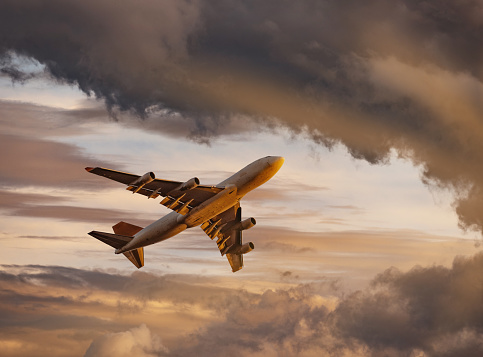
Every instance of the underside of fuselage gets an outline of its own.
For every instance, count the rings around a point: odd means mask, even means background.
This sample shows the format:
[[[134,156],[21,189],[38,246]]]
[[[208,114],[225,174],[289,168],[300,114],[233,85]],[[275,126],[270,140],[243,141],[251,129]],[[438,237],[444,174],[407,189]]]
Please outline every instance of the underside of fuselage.
[[[122,253],[129,250],[153,244],[170,238],[180,233],[186,229],[198,226],[214,217],[218,214],[234,206],[238,201],[236,194],[237,189],[234,185],[230,185],[212,198],[198,206],[185,215],[182,215],[176,212],[172,212],[151,224],[135,235],[133,240],[120,249],[116,250],[116,254]]]

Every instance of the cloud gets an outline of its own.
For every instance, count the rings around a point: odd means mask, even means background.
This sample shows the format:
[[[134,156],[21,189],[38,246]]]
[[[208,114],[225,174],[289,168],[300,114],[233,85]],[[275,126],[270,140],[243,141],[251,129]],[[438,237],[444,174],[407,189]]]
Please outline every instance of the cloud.
[[[34,132],[36,139],[49,139],[84,134],[90,130],[78,124],[80,119],[85,123],[92,121],[107,121],[105,109],[94,107],[68,110],[20,102],[4,100],[0,100],[0,126],[4,135],[9,135],[21,137],[31,138]]]
[[[209,321],[216,320],[219,313],[223,313],[245,293],[217,286],[213,278],[204,278],[200,280],[198,276],[180,275],[157,275],[139,272],[128,275],[122,275],[115,271],[105,271],[78,269],[68,267],[31,265],[27,266],[3,265],[0,272],[1,291],[0,312],[3,317],[0,324],[2,355],[8,356],[49,355],[57,356],[82,355],[94,343],[89,353],[98,354],[106,350],[109,341],[122,339],[125,350],[140,351],[154,354],[164,349],[156,336],[160,336],[170,344],[177,343],[179,338]]]
[[[483,332],[480,322],[483,311],[481,307],[481,286],[477,282],[482,271],[483,255],[478,254],[470,258],[456,258],[451,269],[440,266],[435,266],[426,268],[416,267],[406,273],[390,269],[376,277],[370,290],[353,294],[340,304],[334,312],[334,317],[339,330],[347,337],[355,338],[376,350],[390,348],[409,353],[417,349],[425,351],[430,356],[444,354],[450,356],[456,356],[469,347],[474,348],[473,353],[481,353],[481,344],[477,342],[481,337]],[[457,343],[466,341],[465,347]]]
[[[26,239],[30,239],[49,240],[57,240],[70,241],[68,240],[79,242],[77,241],[81,241],[85,238],[77,237],[55,236],[40,236],[27,235],[23,236],[17,236],[16,238]]]
[[[9,164],[3,165],[1,183],[4,186],[42,186],[61,187],[65,188],[70,187],[95,187],[92,178],[85,174],[84,167],[91,160],[82,155],[81,151],[73,145],[58,143],[39,139],[8,135],[0,135],[0,148],[5,154],[3,158],[4,162]]]
[[[2,4],[2,30],[19,28],[18,38],[6,36],[0,40],[1,51],[4,55],[4,61],[7,65],[12,62],[11,52],[35,58],[47,67],[47,71],[55,78],[67,83],[76,84],[87,93],[103,98],[109,106],[117,104],[123,109],[136,108],[141,111],[156,101],[164,90],[165,82],[177,83],[177,77],[184,75],[174,66],[170,65],[170,61],[186,58],[187,52],[186,44],[190,32],[197,26],[198,2],[184,1],[169,1],[162,3],[147,0],[141,8],[136,2],[127,2],[120,6],[114,1],[104,1],[100,3],[94,1],[65,3],[61,1],[52,1],[46,6],[35,0],[19,5],[9,1]],[[29,44],[29,34],[36,34],[34,40],[39,46]],[[142,77],[143,84],[132,76],[135,72]],[[148,92],[157,87],[158,94]],[[90,26],[85,27],[85,21],[89,22]]]
[[[362,208],[352,205],[328,205],[327,207],[335,209],[339,209],[355,211],[360,211],[361,209]]]
[[[88,191],[89,194],[116,184],[105,180],[100,180],[84,171],[85,166],[113,166],[106,162],[91,156],[75,145],[54,141],[61,137],[65,138],[74,135],[80,135],[88,131],[78,124],[72,125],[72,117],[83,116],[88,121],[101,121],[106,119],[96,109],[74,110],[65,110],[29,104],[0,101],[0,148],[3,152],[0,170],[0,206],[7,216],[51,218],[67,221],[84,222],[113,223],[123,220],[127,216],[137,216],[136,213],[116,209],[88,208],[73,204],[61,193],[76,191]],[[148,218],[136,217],[132,220],[143,227],[151,222]],[[122,164],[117,164],[117,169],[122,169]]]
[[[152,222],[148,219],[137,217],[134,212],[114,209],[90,208],[80,207],[66,204],[62,205],[50,203],[58,203],[68,201],[66,198],[51,195],[24,193],[0,190],[0,195],[1,203],[0,208],[5,211],[4,215],[25,217],[52,218],[66,221],[85,222],[108,223],[118,222],[131,215],[131,221],[143,225],[147,225]]]
[[[472,239],[465,240],[446,236],[432,235],[417,231],[405,230],[370,230],[358,231],[352,230],[332,232],[306,232],[287,228],[264,226],[257,226],[244,234],[244,241],[252,241],[256,249],[245,257],[246,270],[254,273],[265,271],[264,281],[276,282],[281,273],[288,270],[300,277],[299,282],[308,283],[321,280],[321,276],[328,279],[340,279],[345,287],[353,289],[363,289],[374,275],[389,266],[395,266],[400,269],[410,269],[417,264],[428,264],[449,265],[455,255],[473,255],[477,250]]]
[[[424,268],[416,267],[406,273],[390,269],[376,277],[370,287],[341,299],[334,310],[329,310],[327,300],[320,298],[307,286],[286,290],[268,291],[248,301],[242,301],[231,309],[226,319],[208,326],[190,339],[192,344],[172,351],[173,355],[190,355],[195,352],[201,356],[219,356],[236,351],[240,355],[319,355],[338,356],[342,355],[403,356],[422,353],[427,356],[457,356],[466,351],[475,356],[482,353],[481,302],[482,287],[477,282],[483,268],[483,254],[468,258],[456,258],[451,268],[436,266]]]
[[[322,286],[313,283],[249,293],[237,287],[232,288],[220,287],[220,278],[207,278],[203,283],[196,275],[159,275],[136,272],[130,275],[121,275],[117,273],[61,267],[33,266],[3,266],[0,278],[2,285],[0,310],[4,318],[0,328],[5,355],[29,355],[35,346],[39,354],[49,349],[49,342],[56,341],[59,333],[70,334],[52,355],[60,355],[69,349],[88,356],[134,352],[147,355],[186,356],[195,354],[201,356],[219,356],[236,351],[237,355],[298,356],[324,355],[397,356],[419,355],[432,356],[476,356],[483,353],[481,320],[483,316],[481,275],[483,271],[483,253],[468,257],[456,257],[451,267],[436,265],[424,267],[416,266],[406,272],[391,268],[377,275],[369,286],[354,292],[343,291],[333,280]],[[284,270],[277,278],[294,276],[292,271]],[[34,338],[36,334],[44,339]]]
[[[185,132],[202,143],[213,136],[261,127],[273,128],[281,125],[297,133],[302,133],[321,145],[344,144],[353,156],[374,163],[386,163],[392,148],[421,168],[423,181],[434,187],[452,190],[456,196],[454,204],[462,228],[481,230],[483,226],[483,171],[479,168],[482,160],[481,95],[483,91],[483,72],[481,68],[482,8],[479,0],[463,0],[450,2],[399,0],[395,3],[382,0],[337,2],[325,1],[231,1],[144,1],[141,7],[137,1],[125,1],[121,6],[113,0],[75,2],[52,0],[48,2],[6,0],[0,6],[0,52],[4,74],[15,80],[26,80],[29,76],[17,62],[19,57],[33,58],[45,67],[44,77],[77,86],[88,95],[103,99],[111,112],[130,110],[145,118],[148,126],[173,133]]]
[[[86,130],[76,125],[71,125],[67,111],[46,107],[20,103],[12,103],[0,100],[0,149],[3,153],[0,171],[0,185],[5,188],[33,186],[75,189],[87,188],[91,190],[106,187],[105,183],[99,182],[85,172],[84,167],[95,164],[106,167],[106,162],[89,156],[78,147],[74,145],[55,141],[55,137],[82,134]]]
[[[142,357],[151,357],[160,356],[167,352],[166,348],[162,344],[161,339],[149,330],[146,325],[143,324],[137,327],[124,332],[112,333],[102,336],[95,340],[89,347],[84,356],[86,357],[93,356],[95,357],[124,356],[128,357],[134,355]]]

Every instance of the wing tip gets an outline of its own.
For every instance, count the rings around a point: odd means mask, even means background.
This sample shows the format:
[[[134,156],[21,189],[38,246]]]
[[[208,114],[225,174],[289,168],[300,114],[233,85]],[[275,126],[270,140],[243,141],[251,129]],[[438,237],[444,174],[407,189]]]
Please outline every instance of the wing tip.
[[[90,172],[95,168],[91,167],[87,167],[84,169],[88,172]]]

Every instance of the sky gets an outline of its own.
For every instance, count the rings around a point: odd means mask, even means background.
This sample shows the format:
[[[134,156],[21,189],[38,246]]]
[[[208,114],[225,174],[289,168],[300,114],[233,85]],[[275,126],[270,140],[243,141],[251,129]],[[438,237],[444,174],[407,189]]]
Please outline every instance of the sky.
[[[149,0],[137,1],[3,0],[0,4],[0,282],[0,347],[3,356],[195,356],[440,356],[479,356],[483,354],[483,254],[481,248],[483,225],[483,2],[479,0],[435,1],[391,0],[347,1]],[[244,257],[245,268],[234,274],[212,241],[197,227],[145,249],[145,266],[139,270],[109,247],[87,235],[92,230],[109,232],[121,220],[144,227],[170,211],[154,200],[127,192],[122,185],[88,173],[83,168],[99,166],[138,174],[153,171],[158,178],[182,181],[198,176],[203,184],[216,184],[260,157],[271,155],[286,157],[284,165],[271,180],[242,199],[243,218],[254,217],[258,224],[244,233],[244,242],[252,241],[256,248]]]

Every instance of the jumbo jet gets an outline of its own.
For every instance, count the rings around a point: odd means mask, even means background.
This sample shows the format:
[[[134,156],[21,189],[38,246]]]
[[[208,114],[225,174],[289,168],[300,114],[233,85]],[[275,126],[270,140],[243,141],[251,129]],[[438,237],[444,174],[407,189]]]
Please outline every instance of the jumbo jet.
[[[199,226],[213,241],[216,237],[216,242],[222,256],[226,256],[234,273],[243,267],[243,255],[254,249],[253,242],[242,244],[242,231],[252,227],[257,223],[254,218],[241,219],[241,212],[240,201],[247,193],[266,182],[273,177],[284,163],[284,158],[277,156],[268,156],[255,161],[225,180],[214,186],[200,185],[199,179],[195,177],[183,182],[156,179],[153,171],[140,176],[99,167],[93,168],[87,166],[86,171],[128,185],[127,190],[155,199],[159,196],[165,197],[159,203],[174,211],[144,228],[121,221],[112,227],[115,234],[93,231],[88,234],[116,249],[115,254],[124,254],[138,269],[144,266],[144,247],[170,238],[189,228]]]

